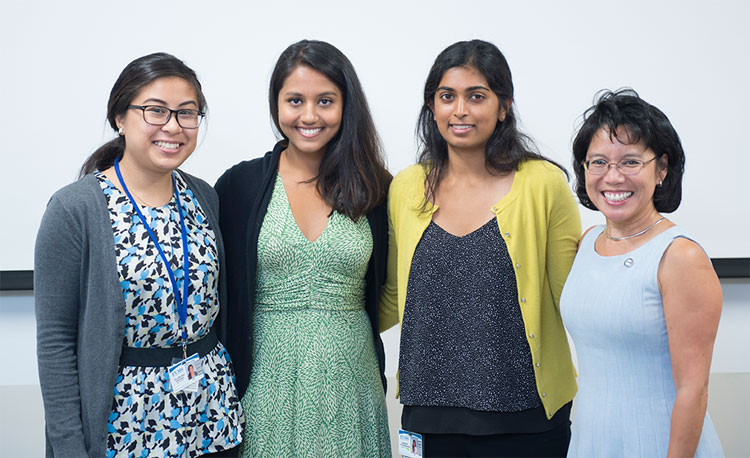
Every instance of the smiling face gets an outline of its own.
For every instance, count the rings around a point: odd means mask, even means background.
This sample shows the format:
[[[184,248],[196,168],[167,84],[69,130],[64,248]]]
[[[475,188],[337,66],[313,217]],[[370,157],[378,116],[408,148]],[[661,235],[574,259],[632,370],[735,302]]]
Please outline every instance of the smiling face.
[[[194,151],[197,141],[198,129],[184,129],[177,122],[175,114],[171,116],[168,123],[162,126],[150,125],[144,121],[143,112],[139,109],[128,109],[126,113],[116,118],[117,127],[122,129],[126,145],[122,161],[148,173],[161,174],[169,173],[181,165]],[[190,83],[180,77],[164,77],[156,80],[142,88],[130,104],[135,105],[159,105],[173,109],[199,109],[196,92]]]
[[[496,94],[491,90],[485,77],[473,67],[453,67],[446,71],[443,75],[430,107],[439,131],[447,143],[450,151],[484,151],[487,142],[494,131],[498,122],[505,119],[506,111]]]
[[[338,133],[341,124],[343,107],[343,99],[340,89],[322,73],[307,66],[302,65],[295,68],[287,77],[278,95],[278,121],[282,132],[289,141],[288,152],[294,154],[308,154],[322,157],[330,140]]]
[[[609,134],[608,130],[602,128],[593,136],[586,155],[586,161],[601,160],[611,163],[609,170],[603,175],[594,175],[585,171],[586,190],[588,197],[610,222],[622,225],[632,224],[639,227],[645,221],[650,221],[657,213],[653,201],[654,189],[666,176],[667,156],[663,155],[660,159],[652,160],[656,154],[641,142],[633,144],[625,144]],[[613,163],[628,159],[643,161],[650,161],[636,175],[623,175]],[[627,131],[620,129],[617,136],[622,139],[627,139]]]

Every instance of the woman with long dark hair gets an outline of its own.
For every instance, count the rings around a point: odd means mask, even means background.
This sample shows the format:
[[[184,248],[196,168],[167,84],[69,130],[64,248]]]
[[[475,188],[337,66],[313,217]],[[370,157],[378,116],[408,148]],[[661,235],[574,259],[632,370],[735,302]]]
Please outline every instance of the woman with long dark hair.
[[[532,142],[517,129],[511,72],[502,52],[490,42],[476,40],[454,43],[438,55],[427,77],[418,128],[422,146],[419,163],[397,174],[390,188],[388,208],[390,225],[388,279],[381,300],[381,331],[401,321],[399,384],[403,428],[424,438],[424,456],[565,456],[570,435],[569,409],[576,390],[575,374],[558,307],[559,296],[573,259],[580,230],[579,214],[563,169],[534,151]]]
[[[83,165],[80,180],[55,192],[48,205],[38,233],[35,254],[35,293],[39,373],[45,409],[47,456],[69,457],[156,456],[183,457],[223,451],[238,445],[241,435],[241,412],[228,355],[213,330],[213,322],[223,311],[223,244],[218,228],[218,201],[214,190],[203,181],[177,169],[196,148],[198,129],[208,107],[195,72],[171,54],[157,53],[138,58],[125,67],[111,90],[107,113],[108,121],[118,136],[95,151]]]
[[[384,353],[378,330],[378,295],[385,278],[387,243],[386,191],[391,178],[384,166],[380,146],[364,93],[350,61],[335,47],[322,41],[303,40],[288,47],[279,57],[271,77],[269,93],[270,112],[281,140],[264,157],[234,165],[215,184],[220,198],[222,228],[227,246],[229,282],[229,314],[226,326],[227,346],[235,365],[246,421],[243,449],[244,456],[391,456],[385,400]]]

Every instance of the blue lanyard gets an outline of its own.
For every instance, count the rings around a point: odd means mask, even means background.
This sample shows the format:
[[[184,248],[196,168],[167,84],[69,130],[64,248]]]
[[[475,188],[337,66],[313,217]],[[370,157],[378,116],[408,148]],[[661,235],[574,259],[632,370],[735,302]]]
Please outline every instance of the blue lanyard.
[[[174,176],[172,176],[172,181],[175,197],[177,201],[181,230],[181,236],[184,256],[183,265],[183,294],[180,296],[180,289],[170,264],[156,236],[153,232],[148,222],[140,210],[136,202],[129,191],[122,177],[119,166],[119,157],[114,161],[114,168],[123,190],[131,202],[159,253],[164,263],[173,288],[182,334],[183,357],[186,358],[187,333],[186,327],[187,315],[187,303],[189,280],[189,247],[187,241],[187,231],[183,214],[183,210]]]

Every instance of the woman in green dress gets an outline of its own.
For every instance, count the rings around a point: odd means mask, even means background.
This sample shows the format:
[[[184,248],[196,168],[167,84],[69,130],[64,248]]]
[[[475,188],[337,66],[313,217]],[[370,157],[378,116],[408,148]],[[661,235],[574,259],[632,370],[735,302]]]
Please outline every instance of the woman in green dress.
[[[272,74],[269,95],[271,116],[282,139],[264,157],[239,163],[224,173],[215,185],[220,197],[220,222],[227,252],[228,320],[218,328],[235,365],[237,384],[245,411],[244,456],[387,456],[391,455],[385,399],[384,354],[378,331],[378,292],[385,279],[387,244],[387,217],[384,204],[390,179],[365,97],[351,63],[338,49],[325,42],[304,40],[290,46],[281,55]]]

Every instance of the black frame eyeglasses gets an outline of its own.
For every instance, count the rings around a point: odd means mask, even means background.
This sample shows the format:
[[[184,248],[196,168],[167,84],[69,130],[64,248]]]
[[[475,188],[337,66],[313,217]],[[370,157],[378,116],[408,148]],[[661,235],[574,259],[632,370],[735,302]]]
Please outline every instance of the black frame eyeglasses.
[[[166,125],[170,120],[173,114],[175,115],[178,125],[185,129],[194,129],[199,127],[206,113],[193,109],[181,109],[173,110],[167,107],[159,105],[128,105],[128,109],[138,109],[142,111],[144,121],[148,124],[152,125],[161,126]]]
[[[614,165],[619,172],[624,175],[636,175],[648,164],[656,159],[656,156],[647,161],[643,161],[635,159],[626,159],[616,162],[609,162],[603,159],[597,159],[590,161],[582,161],[581,163],[586,171],[592,175],[605,175],[609,172],[610,167]]]

